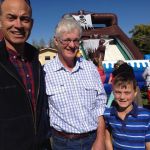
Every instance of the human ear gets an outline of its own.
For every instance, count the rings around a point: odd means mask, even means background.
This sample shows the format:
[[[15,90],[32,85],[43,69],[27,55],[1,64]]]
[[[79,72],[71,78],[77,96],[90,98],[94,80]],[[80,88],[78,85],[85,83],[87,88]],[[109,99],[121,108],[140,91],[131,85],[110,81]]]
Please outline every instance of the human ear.
[[[58,44],[58,40],[55,36],[54,39],[55,40],[53,40],[55,45],[57,46]]]
[[[31,28],[32,28],[34,23],[34,19],[31,18]]]
[[[135,98],[136,97],[138,92],[138,90],[137,86],[134,94]]]

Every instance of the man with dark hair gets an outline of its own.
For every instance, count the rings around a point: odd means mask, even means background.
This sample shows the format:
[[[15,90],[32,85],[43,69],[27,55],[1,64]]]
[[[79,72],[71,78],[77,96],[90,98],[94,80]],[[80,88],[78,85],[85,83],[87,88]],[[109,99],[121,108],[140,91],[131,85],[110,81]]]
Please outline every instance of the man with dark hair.
[[[0,43],[0,150],[44,150],[43,145],[45,141],[47,132],[47,116],[46,112],[47,106],[47,101],[45,91],[42,68],[38,60],[38,54],[36,49],[26,42],[30,34],[32,27],[33,23],[32,14],[32,10],[30,4],[28,0],[3,0],[0,4],[0,25],[3,36],[3,39]]]

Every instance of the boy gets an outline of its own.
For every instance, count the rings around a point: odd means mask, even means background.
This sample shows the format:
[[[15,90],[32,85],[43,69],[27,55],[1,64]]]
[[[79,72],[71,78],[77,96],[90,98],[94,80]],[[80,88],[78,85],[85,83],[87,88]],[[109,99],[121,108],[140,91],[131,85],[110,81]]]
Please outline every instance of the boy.
[[[150,111],[141,107],[139,107],[135,104],[134,100],[136,96],[137,92],[137,84],[134,76],[132,73],[122,72],[115,77],[112,85],[113,87],[113,91],[115,99],[115,105],[109,108],[106,108],[104,115],[106,123],[106,150],[146,150],[144,149],[150,150]]]

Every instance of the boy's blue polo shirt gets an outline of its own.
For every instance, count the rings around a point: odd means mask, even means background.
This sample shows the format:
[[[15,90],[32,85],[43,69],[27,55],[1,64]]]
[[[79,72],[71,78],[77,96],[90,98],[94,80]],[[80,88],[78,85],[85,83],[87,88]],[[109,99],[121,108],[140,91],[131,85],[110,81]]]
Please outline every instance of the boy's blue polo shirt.
[[[146,142],[150,142],[150,111],[146,109],[141,107],[137,107],[137,106],[134,102],[133,104],[133,108],[126,116],[124,120],[121,120],[118,116],[116,107],[114,106],[110,108],[106,108],[104,115],[106,123],[106,126],[111,132],[113,140],[113,144],[114,150],[145,150],[145,146]]]

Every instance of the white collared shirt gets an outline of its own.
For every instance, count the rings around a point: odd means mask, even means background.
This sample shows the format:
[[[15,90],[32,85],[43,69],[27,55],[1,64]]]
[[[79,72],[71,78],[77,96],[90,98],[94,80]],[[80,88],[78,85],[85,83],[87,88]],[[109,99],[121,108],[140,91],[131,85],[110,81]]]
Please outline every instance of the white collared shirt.
[[[57,131],[63,131],[71,133],[82,133],[91,131],[96,129],[98,125],[98,117],[103,115],[104,110],[106,102],[106,94],[98,72],[95,66],[92,62],[84,60],[80,61],[77,61],[75,66],[71,72],[67,70],[59,60],[58,56],[57,56],[46,64],[45,63],[44,70],[46,73],[45,79],[46,83],[46,92],[48,96],[49,105],[50,109],[50,126],[54,127]]]

